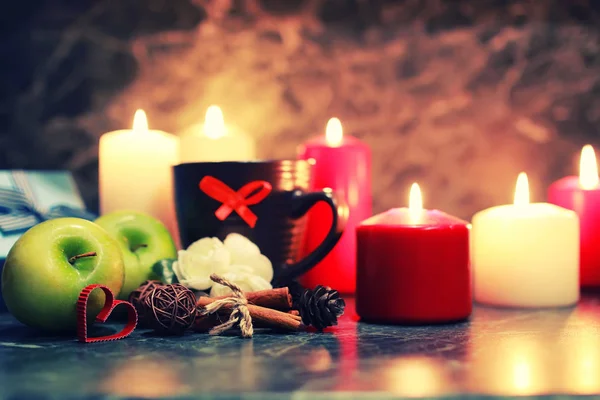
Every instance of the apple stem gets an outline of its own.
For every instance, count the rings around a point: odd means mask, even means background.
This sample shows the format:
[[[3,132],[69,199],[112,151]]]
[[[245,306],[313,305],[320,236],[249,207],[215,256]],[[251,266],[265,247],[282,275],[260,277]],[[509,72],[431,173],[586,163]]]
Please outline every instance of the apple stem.
[[[69,258],[69,263],[74,264],[74,262],[78,259],[86,257],[92,257],[97,255],[97,253],[95,252],[89,252],[81,254],[80,254]]]
[[[146,244],[138,244],[140,245],[133,246],[131,249],[132,252],[136,252],[137,250],[141,248],[145,248],[149,246]]]

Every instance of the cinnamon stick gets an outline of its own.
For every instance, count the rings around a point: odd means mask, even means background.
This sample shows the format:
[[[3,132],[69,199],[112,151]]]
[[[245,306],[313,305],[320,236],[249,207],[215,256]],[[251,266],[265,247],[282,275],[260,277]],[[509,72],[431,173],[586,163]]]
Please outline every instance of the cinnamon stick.
[[[254,326],[258,328],[269,328],[273,329],[295,331],[299,330],[302,325],[301,317],[295,315],[280,311],[254,305],[248,304],[248,308]],[[234,306],[225,304],[216,314],[202,316],[198,315],[194,324],[194,330],[198,332],[206,332],[222,322],[227,320]]]
[[[283,311],[289,311],[292,307],[292,298],[288,288],[284,287],[285,288],[280,288],[244,293],[244,295],[250,304],[271,309]],[[215,297],[208,297],[204,296],[199,298],[197,301],[197,306],[203,307],[217,300],[230,297],[230,295]]]
[[[200,333],[206,333],[216,326],[221,324],[227,321],[230,316],[226,314],[216,313],[215,314],[205,315],[202,316],[198,315],[195,320],[194,324],[192,328],[195,332]],[[273,325],[268,323],[264,323],[260,321],[253,321],[253,325],[255,329],[263,328],[277,330],[290,330],[276,327],[273,327]]]

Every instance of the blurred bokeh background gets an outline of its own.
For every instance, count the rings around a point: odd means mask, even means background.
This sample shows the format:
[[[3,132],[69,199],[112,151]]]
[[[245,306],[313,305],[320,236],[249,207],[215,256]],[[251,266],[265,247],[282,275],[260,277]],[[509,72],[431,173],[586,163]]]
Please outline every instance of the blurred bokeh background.
[[[218,103],[227,119],[257,138],[261,158],[294,158],[298,145],[315,134],[322,134],[329,116],[339,116],[346,132],[367,142],[373,150],[374,212],[406,204],[410,182],[420,182],[427,208],[439,208],[464,218],[485,207],[511,201],[517,174],[522,170],[529,174],[533,200],[543,200],[549,182],[576,171],[578,153],[583,143],[600,144],[597,132],[600,125],[600,2],[591,0],[70,0],[22,0],[2,8],[0,28],[0,168],[25,169],[71,169],[90,209],[97,210],[97,143],[102,132],[130,127],[135,109],[144,108],[151,127],[178,134],[203,120],[207,106]]]

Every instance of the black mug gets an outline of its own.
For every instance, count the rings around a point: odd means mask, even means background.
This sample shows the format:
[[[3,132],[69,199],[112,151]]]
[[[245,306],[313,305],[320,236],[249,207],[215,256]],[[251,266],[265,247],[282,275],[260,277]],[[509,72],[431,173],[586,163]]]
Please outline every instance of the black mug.
[[[321,261],[335,246],[343,233],[348,207],[328,189],[316,192],[307,192],[310,183],[312,163],[302,160],[274,160],[250,162],[207,162],[187,163],[174,166],[175,199],[181,244],[185,248],[203,237],[216,237],[223,241],[229,233],[238,233],[250,239],[273,264],[274,272],[273,285],[282,285],[302,275]],[[298,255],[302,245],[305,227],[305,215],[313,205],[321,201],[327,203],[333,212],[332,224],[325,239],[313,252],[298,261]]]

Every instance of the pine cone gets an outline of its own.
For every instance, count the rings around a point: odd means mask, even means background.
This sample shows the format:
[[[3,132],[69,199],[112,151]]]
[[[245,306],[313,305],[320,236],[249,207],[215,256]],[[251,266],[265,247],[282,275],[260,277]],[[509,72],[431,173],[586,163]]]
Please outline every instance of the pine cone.
[[[339,295],[338,291],[319,285],[313,290],[305,290],[301,296],[299,301],[298,308],[302,321],[306,326],[311,325],[317,329],[322,330],[327,327],[337,325],[337,318],[344,313],[345,301]]]
[[[300,300],[302,296],[307,289],[297,281],[295,280],[293,281],[292,281],[287,285],[289,292],[292,297],[293,309],[300,309]]]

